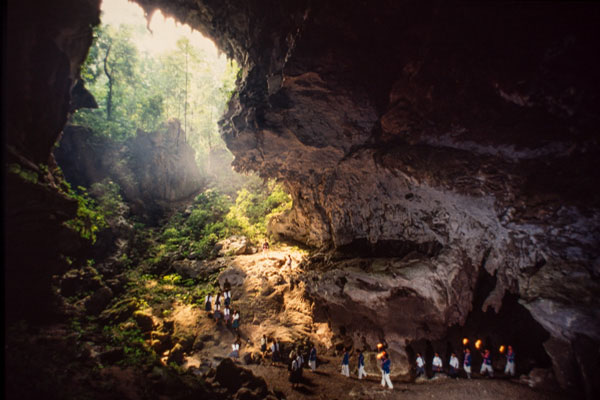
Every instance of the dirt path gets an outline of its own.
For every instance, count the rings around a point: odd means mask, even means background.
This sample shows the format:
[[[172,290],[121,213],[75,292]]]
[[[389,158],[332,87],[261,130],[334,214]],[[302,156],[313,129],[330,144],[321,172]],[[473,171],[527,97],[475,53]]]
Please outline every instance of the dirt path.
[[[526,386],[516,382],[502,379],[474,379],[470,380],[462,379],[455,380],[442,378],[419,384],[413,383],[394,383],[394,390],[380,387],[381,377],[371,375],[365,380],[359,381],[355,375],[348,378],[341,375],[338,366],[340,360],[325,358],[324,363],[318,367],[315,373],[305,368],[303,375],[304,381],[301,387],[293,390],[288,380],[288,372],[286,366],[280,365],[274,367],[265,365],[253,366],[248,367],[256,374],[264,378],[271,389],[283,392],[287,400],[308,399],[336,400],[357,399],[420,399],[431,398],[449,400],[463,400],[467,399],[488,400],[513,399],[526,400],[567,400],[568,396],[552,393],[535,391]]]

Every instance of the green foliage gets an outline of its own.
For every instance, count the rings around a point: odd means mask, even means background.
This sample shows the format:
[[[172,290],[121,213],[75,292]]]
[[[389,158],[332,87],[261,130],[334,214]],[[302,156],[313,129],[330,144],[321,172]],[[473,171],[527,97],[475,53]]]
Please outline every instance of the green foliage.
[[[240,190],[234,206],[230,210],[226,217],[227,224],[231,227],[232,233],[244,234],[254,242],[267,236],[266,225],[271,217],[286,210],[291,208],[292,204],[291,197],[283,190],[282,186],[273,181],[269,181],[267,185],[256,185]]]
[[[118,184],[108,179],[106,179],[100,182],[92,184],[90,190],[97,202],[99,211],[107,218],[111,218],[118,215],[120,211],[124,206],[123,200],[120,194],[120,188]]]
[[[14,174],[17,175],[24,180],[33,184],[37,184],[39,179],[37,172],[27,169],[23,168],[20,164],[14,163],[9,164],[9,171]]]
[[[89,197],[87,190],[83,187],[79,186],[77,191],[71,190],[67,194],[78,202],[77,216],[75,218],[65,222],[65,225],[79,233],[82,237],[89,240],[95,244],[97,232],[107,227],[108,225],[103,214],[99,209],[95,201]]]
[[[138,50],[136,42],[151,34],[145,29],[146,21],[142,19],[137,25],[101,25],[95,29],[95,39],[81,70],[81,76],[99,104],[99,109],[80,109],[73,115],[72,122],[93,129],[96,133],[120,140],[133,136],[139,128],[144,131],[157,131],[164,122],[172,118],[178,119],[186,133],[186,140],[196,151],[196,157],[201,169],[206,169],[209,161],[207,156],[213,149],[226,148],[218,132],[218,122],[234,90],[239,69],[234,61],[229,62],[215,55],[209,54],[183,37],[177,42],[176,47],[155,57]]]

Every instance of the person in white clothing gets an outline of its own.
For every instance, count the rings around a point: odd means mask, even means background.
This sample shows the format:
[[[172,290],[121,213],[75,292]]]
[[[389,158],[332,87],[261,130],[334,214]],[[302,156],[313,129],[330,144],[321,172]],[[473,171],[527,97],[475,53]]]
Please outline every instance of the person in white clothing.
[[[358,358],[358,379],[360,380],[364,377],[366,379],[367,375],[365,371],[364,356],[362,352],[362,350],[358,349],[357,351],[359,355]]]
[[[382,366],[381,364],[382,376],[381,384],[384,388],[387,385],[389,389],[393,389],[393,385],[390,378],[391,366],[391,361],[388,357],[387,352],[383,352],[382,359]]]
[[[342,375],[349,377],[349,354],[347,349],[345,349],[345,351],[342,362],[341,371]]]
[[[225,307],[223,311],[223,318],[226,325],[227,326],[229,325],[231,313],[230,314],[230,310],[228,306],[225,306]]]
[[[229,355],[233,358],[237,360],[239,357],[240,342],[241,341],[237,340],[232,344],[232,353]]]
[[[434,373],[441,372],[442,372],[442,368],[443,366],[442,361],[438,353],[435,353],[434,356],[432,363],[432,369]]]
[[[458,378],[459,361],[458,360],[455,353],[452,353],[450,358],[449,367],[449,373],[450,377],[454,378]]]
[[[425,374],[425,363],[423,359],[420,354],[421,353],[417,353],[416,364],[416,369],[417,377],[418,377]]]
[[[515,374],[515,354],[513,350],[512,346],[509,345],[506,357],[507,360],[504,372],[507,375],[514,376]]]

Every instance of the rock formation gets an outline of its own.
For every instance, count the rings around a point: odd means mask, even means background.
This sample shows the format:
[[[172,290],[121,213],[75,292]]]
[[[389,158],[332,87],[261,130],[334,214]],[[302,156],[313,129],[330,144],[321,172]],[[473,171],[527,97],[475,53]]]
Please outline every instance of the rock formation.
[[[480,270],[496,278],[481,307],[499,312],[507,293],[512,293],[552,338],[544,346],[553,360],[556,376],[563,387],[578,387],[578,378],[588,381],[591,364],[577,363],[580,337],[589,351],[597,351],[600,335],[598,267],[599,249],[598,143],[594,133],[598,126],[600,84],[598,7],[561,4],[445,5],[434,2],[368,2],[348,7],[342,2],[256,2],[243,6],[195,1],[174,4],[155,0],[139,0],[150,13],[157,6],[214,38],[220,47],[244,65],[243,78],[221,126],[237,170],[252,170],[284,182],[293,196],[294,206],[287,216],[270,225],[273,233],[318,247],[343,251],[358,249],[350,262],[333,258],[315,262],[315,283],[307,291],[334,324],[345,325],[358,318],[400,349],[406,340],[442,338],[451,324],[464,325],[471,310]]]
[[[551,337],[543,345],[553,364],[555,376],[562,387],[582,387],[591,398],[600,381],[593,356],[600,342],[599,288],[600,226],[598,143],[600,76],[600,8],[593,4],[570,3],[450,4],[430,1],[328,2],[258,0],[251,2],[137,0],[149,13],[158,7],[213,38],[220,48],[244,66],[238,89],[221,124],[237,170],[251,170],[283,182],[295,199],[291,213],[270,225],[273,233],[331,251],[314,258],[307,294],[315,300],[316,310],[337,325],[348,325],[348,310],[355,311],[369,342],[381,335],[401,357],[404,344],[441,338],[450,332],[449,325],[466,326],[480,294],[482,311],[501,312],[511,295]],[[46,163],[69,110],[69,92],[91,39],[90,25],[98,22],[97,2],[64,1],[47,6],[28,1],[10,3],[9,36],[7,52],[10,101],[7,139],[10,161]],[[11,193],[9,227],[21,226],[22,217],[36,206],[17,202]],[[487,274],[493,277],[493,286],[482,293],[480,280]]]
[[[136,135],[123,142],[118,142],[94,134],[86,128],[70,125],[65,128],[58,147],[53,152],[67,179],[73,185],[82,185],[87,187],[106,178],[113,180],[120,186],[124,199],[130,204],[134,213],[153,217],[188,201],[201,191],[205,183],[195,162],[194,151],[185,140],[185,134],[177,120],[172,120],[155,132],[147,133],[139,130]]]

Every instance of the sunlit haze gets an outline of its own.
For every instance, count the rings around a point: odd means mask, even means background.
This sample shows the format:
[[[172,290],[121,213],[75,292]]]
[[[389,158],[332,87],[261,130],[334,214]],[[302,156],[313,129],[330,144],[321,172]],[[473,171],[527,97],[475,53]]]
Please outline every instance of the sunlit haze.
[[[188,38],[191,44],[204,50],[211,56],[217,57],[218,51],[213,42],[196,31],[193,31],[189,26],[178,23],[172,18],[166,18],[160,10],[153,13],[149,26],[151,32],[145,35],[139,35],[136,39],[136,44],[140,51],[146,51],[152,54],[156,55],[175,48],[177,40],[182,37]],[[122,24],[135,25],[145,24],[146,22],[143,9],[135,3],[125,0],[102,0],[101,8],[102,12],[101,19],[104,24],[108,24],[117,27]]]

